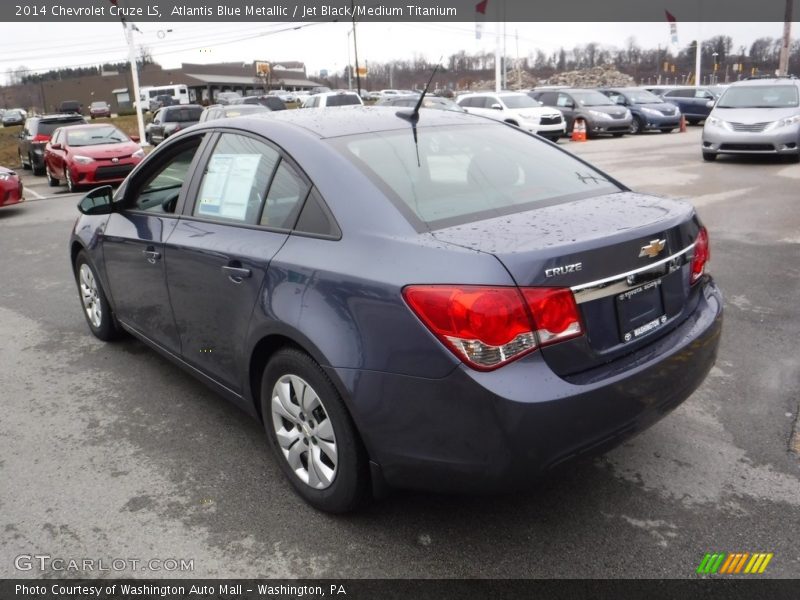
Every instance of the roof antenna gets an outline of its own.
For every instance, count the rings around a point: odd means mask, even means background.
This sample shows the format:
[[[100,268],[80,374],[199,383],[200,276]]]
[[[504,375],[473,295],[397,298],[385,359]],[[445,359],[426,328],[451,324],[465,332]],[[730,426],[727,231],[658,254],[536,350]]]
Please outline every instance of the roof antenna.
[[[431,83],[440,66],[442,57],[441,56],[435,67],[416,105],[411,113],[404,111],[399,111],[395,114],[400,117],[413,122],[417,121],[419,117],[419,110]]]

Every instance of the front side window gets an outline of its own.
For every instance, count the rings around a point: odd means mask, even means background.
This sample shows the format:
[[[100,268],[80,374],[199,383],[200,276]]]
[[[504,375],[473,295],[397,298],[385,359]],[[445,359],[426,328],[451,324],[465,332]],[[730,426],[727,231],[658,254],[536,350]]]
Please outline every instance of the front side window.
[[[132,182],[130,208],[144,211],[170,213],[174,212],[178,197],[183,186],[188,184],[190,177],[190,167],[202,140],[202,136],[195,136],[168,158],[153,172],[148,175],[144,175],[144,181],[140,184],[136,181]]]
[[[384,191],[417,229],[431,229],[529,210],[541,205],[620,191],[619,187],[606,179],[604,175],[567,154],[514,129],[489,123],[446,127],[417,128],[417,141],[410,129],[370,133],[329,140],[339,151]]]
[[[279,153],[273,148],[265,143],[248,136],[225,133],[219,139],[206,167],[192,214],[195,216],[230,222],[253,224],[257,223],[271,177],[279,158]]]

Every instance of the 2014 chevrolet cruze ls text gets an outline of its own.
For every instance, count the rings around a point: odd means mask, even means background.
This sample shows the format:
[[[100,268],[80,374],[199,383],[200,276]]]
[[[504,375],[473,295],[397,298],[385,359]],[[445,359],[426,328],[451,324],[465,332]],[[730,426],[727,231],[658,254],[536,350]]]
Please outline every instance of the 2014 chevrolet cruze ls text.
[[[722,297],[706,270],[708,236],[689,203],[635,193],[557,146],[505,123],[449,111],[346,107],[325,113],[293,111],[204,123],[171,137],[137,167],[112,197],[110,187],[94,189],[82,201],[69,249],[84,312],[93,334],[107,341],[125,330],[164,354],[262,421],[282,469],[300,495],[317,508],[337,512],[353,509],[373,491],[393,486],[452,491],[489,490],[526,485],[540,472],[579,454],[604,450],[650,425],[692,394],[715,361],[722,320]]]

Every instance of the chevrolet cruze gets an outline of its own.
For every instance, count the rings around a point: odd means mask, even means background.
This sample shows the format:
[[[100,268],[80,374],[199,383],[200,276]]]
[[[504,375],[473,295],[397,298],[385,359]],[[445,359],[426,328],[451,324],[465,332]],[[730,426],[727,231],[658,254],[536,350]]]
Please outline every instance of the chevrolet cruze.
[[[707,269],[709,237],[690,203],[635,193],[591,165],[515,126],[453,111],[359,107],[336,110],[322,118],[314,111],[286,111],[203,123],[172,136],[136,167],[113,195],[109,187],[94,189],[81,200],[69,250],[83,312],[93,334],[107,341],[126,331],[184,368],[262,422],[279,465],[297,492],[314,507],[333,512],[352,510],[373,493],[393,487],[454,491],[482,491],[529,486],[536,475],[573,457],[610,448],[664,416],[698,388],[715,361],[722,321],[722,299]]]

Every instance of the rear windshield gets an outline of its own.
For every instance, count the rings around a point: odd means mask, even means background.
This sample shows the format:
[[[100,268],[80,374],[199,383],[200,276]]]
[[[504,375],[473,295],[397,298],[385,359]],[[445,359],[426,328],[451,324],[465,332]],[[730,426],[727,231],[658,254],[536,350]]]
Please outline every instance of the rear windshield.
[[[80,119],[70,121],[66,120],[60,121],[53,121],[49,122],[41,120],[36,128],[36,134],[41,135],[52,135],[53,131],[58,128],[63,126],[74,125],[78,123],[85,123],[85,120]]]
[[[717,104],[717,108],[781,108],[798,106],[798,87],[794,85],[755,85],[753,86],[731,87],[726,91]]]
[[[333,139],[331,143],[381,188],[418,229],[432,229],[525,211],[545,204],[620,191],[619,187],[606,179],[602,174],[567,154],[523,132],[498,124],[489,123],[417,129],[417,145],[411,129],[370,133]]]
[[[174,110],[169,110],[165,116],[165,122],[185,122],[198,121],[203,110],[202,107],[189,107],[185,108],[181,108]]]
[[[358,97],[354,94],[342,94],[338,95],[328,96],[326,106],[330,107],[334,106],[357,105],[361,103]]]
[[[92,102],[90,106],[93,108],[104,108],[107,106],[106,102],[101,101],[99,102]]]

